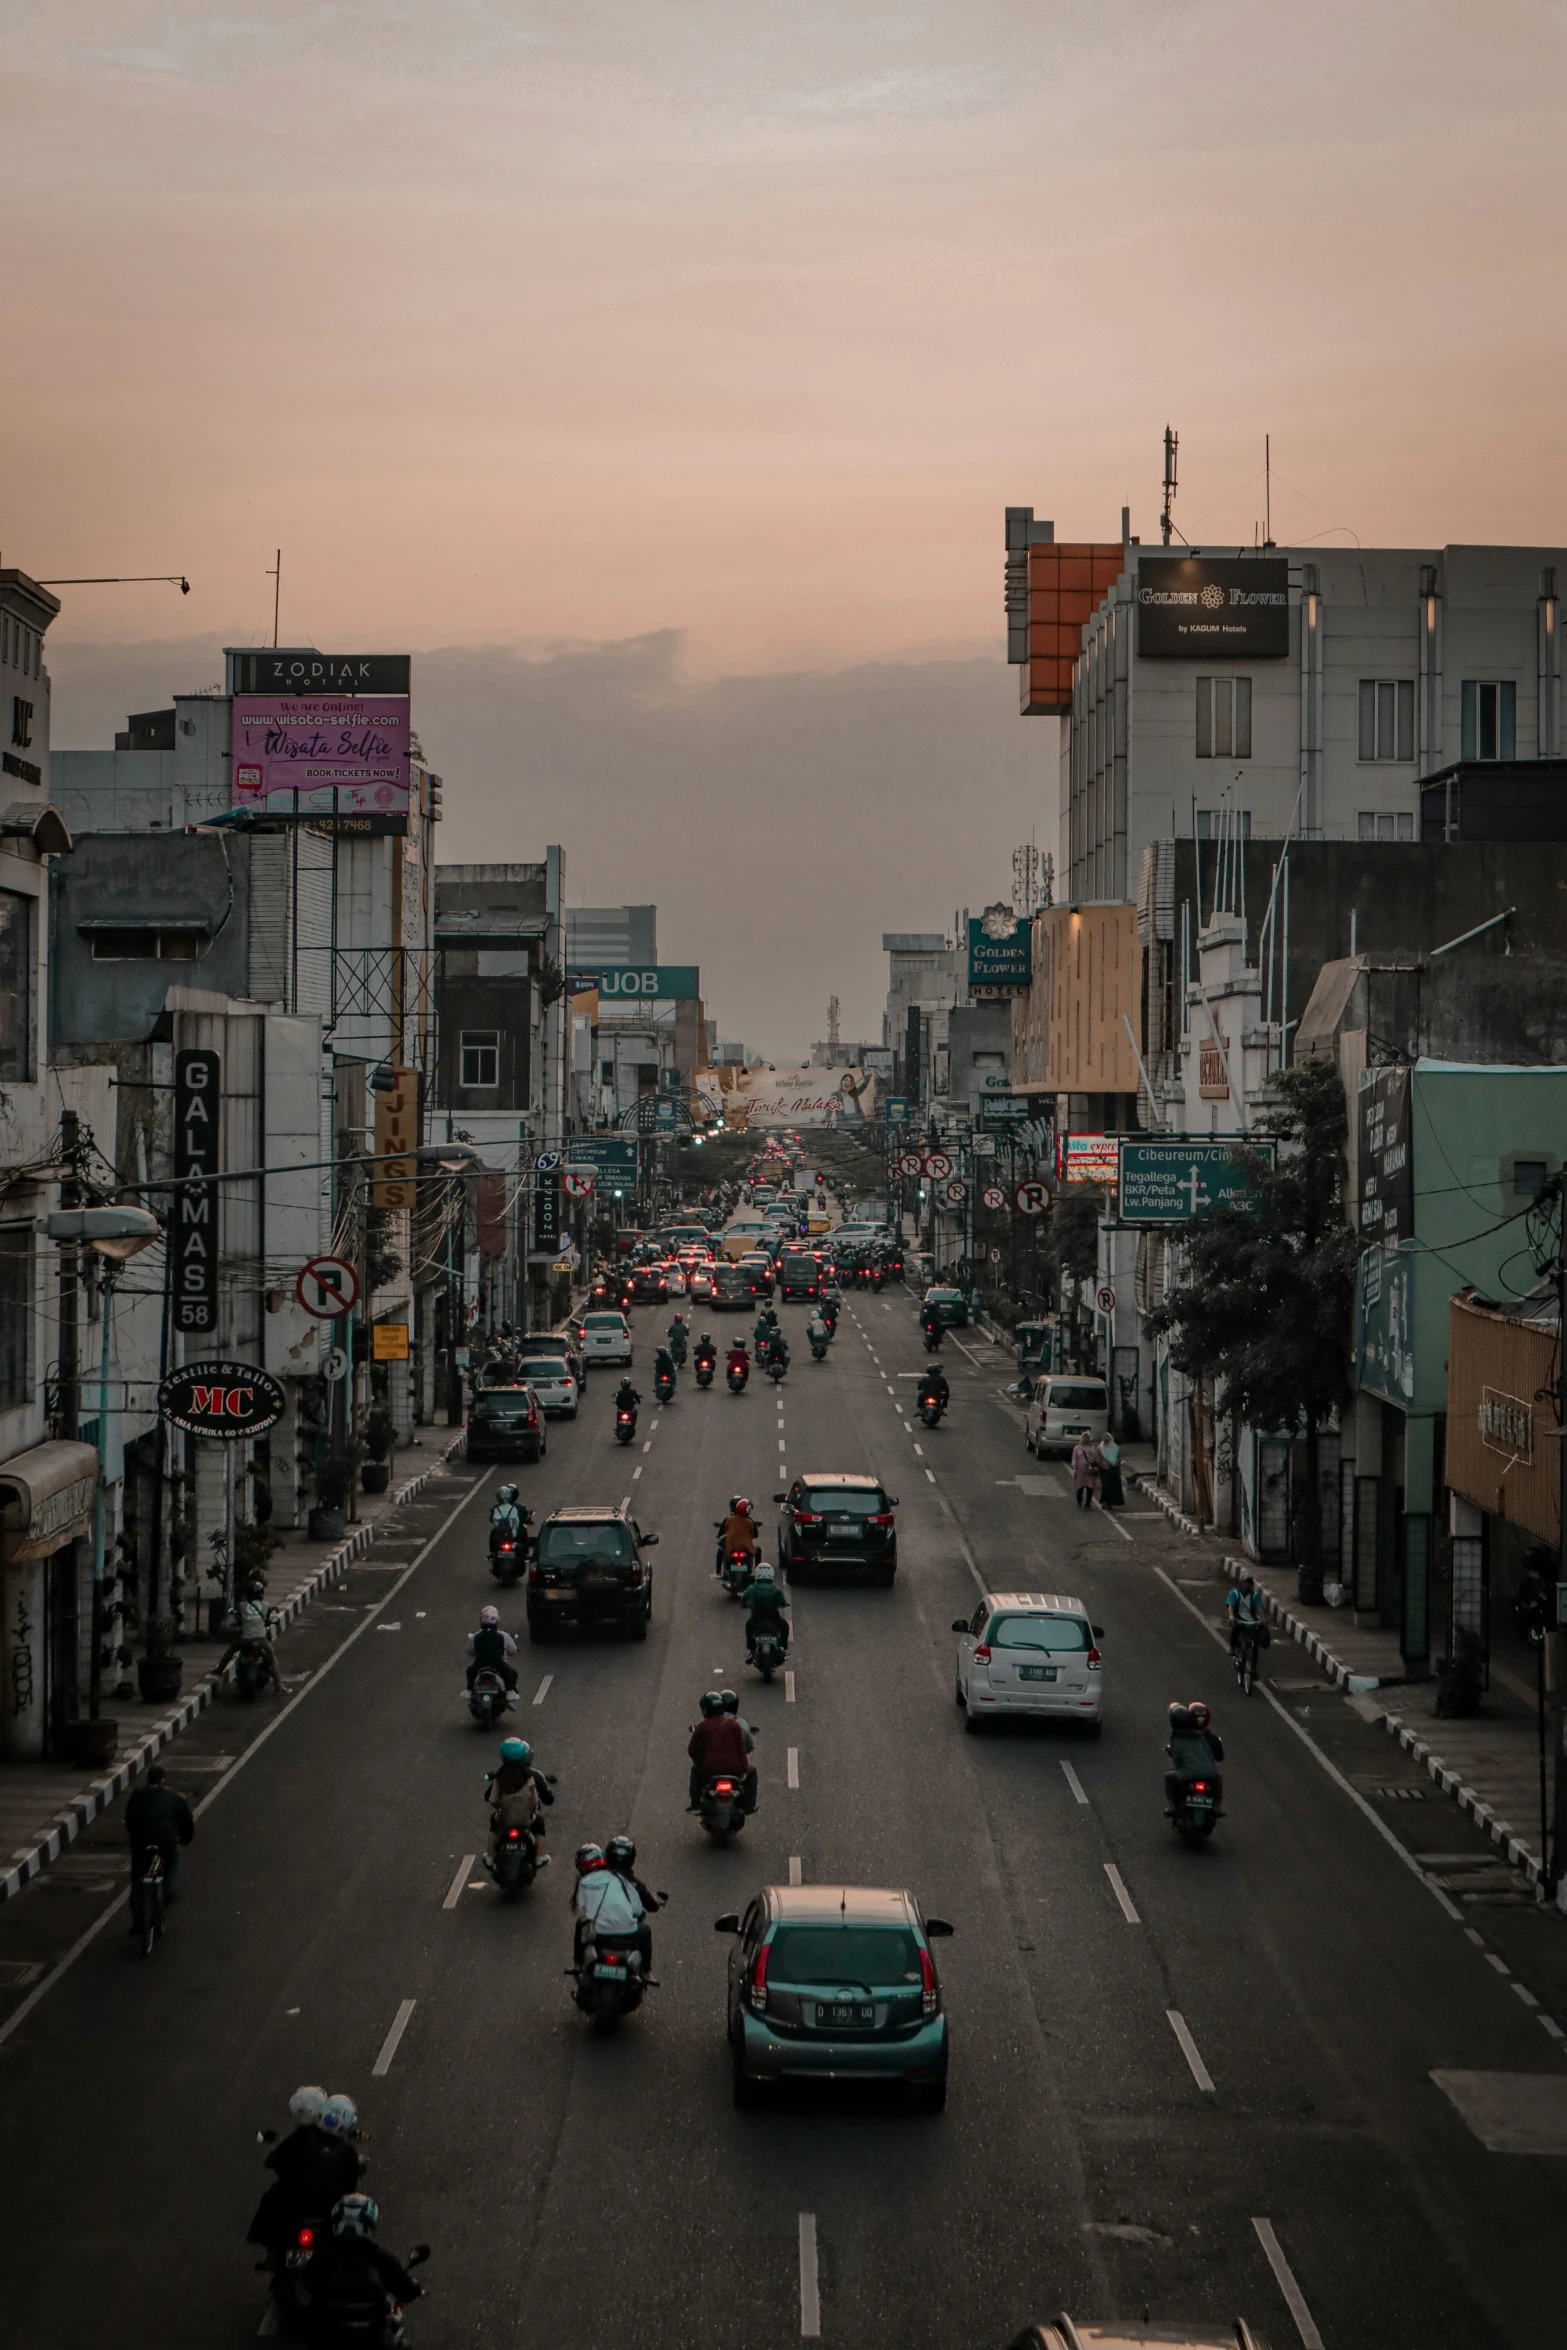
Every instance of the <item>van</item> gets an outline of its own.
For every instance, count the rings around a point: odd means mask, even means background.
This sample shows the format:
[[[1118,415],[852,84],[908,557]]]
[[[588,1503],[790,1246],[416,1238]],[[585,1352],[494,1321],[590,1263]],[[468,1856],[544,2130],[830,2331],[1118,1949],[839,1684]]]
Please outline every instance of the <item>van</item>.
[[[1052,1453],[1070,1455],[1080,1436],[1092,1446],[1109,1434],[1108,1390],[1104,1379],[1084,1374],[1050,1374],[1037,1379],[1027,1413],[1025,1436],[1027,1449],[1041,1458]]]

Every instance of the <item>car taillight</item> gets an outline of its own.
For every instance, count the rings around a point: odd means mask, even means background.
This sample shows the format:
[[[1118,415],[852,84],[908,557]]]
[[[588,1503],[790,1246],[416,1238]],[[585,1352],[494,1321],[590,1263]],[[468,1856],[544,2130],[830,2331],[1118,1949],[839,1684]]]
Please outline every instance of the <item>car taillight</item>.
[[[1102,1663],[1101,1654],[1096,1647],[1090,1647],[1087,1656],[1087,1662],[1090,1669],[1098,1669]]]
[[[765,2009],[767,2001],[767,1976],[770,1945],[764,1943],[758,1952],[754,1965],[749,1990],[749,1997],[752,2008],[758,2011]]]
[[[922,2012],[927,2016],[936,2014],[938,2002],[937,1984],[933,1965],[927,1949],[922,1946],[919,1951],[922,1986]]]
[[[535,1565],[529,1568],[528,1579],[529,1586],[536,1586],[540,1581],[540,1569]]]
[[[813,1526],[822,1523],[822,1513],[798,1510],[795,1514],[797,1524],[803,1526]]]
[[[988,1643],[978,1643],[974,1652],[975,1663],[988,1664],[991,1660],[992,1651]]]
[[[643,1584],[644,1571],[642,1566],[639,1562],[632,1567],[629,1580],[632,1587],[639,1587]]]
[[[872,1514],[867,1522],[873,1525],[884,1527],[891,1526],[894,1522],[892,1512]]]

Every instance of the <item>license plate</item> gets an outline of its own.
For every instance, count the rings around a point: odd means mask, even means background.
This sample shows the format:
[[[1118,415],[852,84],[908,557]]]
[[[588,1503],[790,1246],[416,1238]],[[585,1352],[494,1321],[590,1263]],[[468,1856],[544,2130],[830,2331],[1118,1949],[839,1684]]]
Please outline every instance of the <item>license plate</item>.
[[[1187,1798],[1187,1809],[1192,1812],[1206,1812],[1213,1810],[1213,1799],[1205,1795],[1194,1795]]]
[[[1023,1666],[1018,1669],[1020,1680],[1035,1682],[1056,1681],[1058,1668],[1051,1666]]]
[[[564,1603],[572,1597],[571,1591],[560,1589],[547,1589],[543,1595],[547,1602]]]
[[[624,1981],[627,1975],[627,1969],[622,1965],[601,1964],[595,1965],[594,1974],[597,1979],[610,1979]]]
[[[874,2005],[843,2001],[818,2003],[816,2013],[817,2027],[845,2027],[869,2028],[874,2025],[875,2017]]]
[[[582,1578],[581,1589],[589,1591],[605,1591],[617,1589],[618,1585],[616,1578],[609,1575],[587,1575]]]

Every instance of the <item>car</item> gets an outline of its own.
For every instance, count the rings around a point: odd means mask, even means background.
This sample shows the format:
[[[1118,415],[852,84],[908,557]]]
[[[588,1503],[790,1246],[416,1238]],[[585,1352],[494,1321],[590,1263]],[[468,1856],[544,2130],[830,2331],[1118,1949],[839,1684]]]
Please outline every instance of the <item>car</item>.
[[[968,1299],[960,1289],[935,1284],[925,1290],[921,1308],[934,1307],[944,1327],[965,1328],[969,1321]]]
[[[771,1256],[765,1250],[750,1251],[739,1259],[739,1267],[753,1282],[753,1294],[771,1300],[775,1284],[775,1270]]]
[[[794,1577],[806,1570],[867,1568],[882,1585],[890,1588],[897,1570],[896,1497],[889,1495],[879,1480],[864,1474],[818,1473],[799,1476],[786,1490],[773,1496],[779,1505],[778,1562],[783,1571]]]
[[[659,1267],[665,1282],[667,1295],[672,1298],[685,1297],[688,1293],[688,1282],[685,1268],[676,1262],[670,1261]]]
[[[693,1265],[687,1277],[688,1294],[693,1301],[711,1300],[715,1294],[715,1275],[712,1269],[705,1265]]]
[[[1026,1448],[1041,1458],[1051,1454],[1071,1454],[1080,1436],[1093,1445],[1109,1433],[1109,1409],[1107,1385],[1103,1379],[1080,1374],[1050,1374],[1036,1378],[1026,1414],[1025,1433]]]
[[[630,1328],[624,1313],[612,1308],[590,1308],[579,1316],[575,1324],[585,1364],[632,1364],[633,1346]]]
[[[560,1356],[565,1360],[580,1388],[585,1370],[585,1361],[579,1338],[574,1327],[569,1323],[564,1331],[552,1332],[527,1332],[518,1342],[518,1354],[525,1359],[540,1356]]]
[[[748,1310],[757,1296],[757,1287],[749,1269],[724,1261],[715,1269],[711,1294],[711,1304],[715,1311]]]
[[[541,1409],[547,1414],[575,1419],[578,1411],[579,1385],[568,1361],[557,1355],[525,1355],[520,1366],[521,1375],[536,1395]]]
[[[653,1605],[652,1568],[642,1555],[659,1541],[656,1533],[644,1533],[625,1507],[578,1506],[554,1510],[538,1529],[528,1570],[526,1608],[530,1639],[541,1644],[567,1625],[626,1629],[637,1640],[645,1639]]]
[[[1076,2321],[1064,2313],[1053,2321],[1031,2324],[1009,2341],[1005,2350],[1267,2350],[1267,2344],[1239,2317],[1221,2328],[1210,2325],[1192,2328],[1176,2323],[1141,2321]]]
[[[1103,1723],[1102,1627],[1092,1623],[1082,1601],[1062,1594],[1005,1591],[984,1593],[970,1617],[952,1622],[957,1641],[955,1697],[966,1714],[966,1727],[977,1734],[989,1721],[1006,1716],[1073,1721],[1097,1736]]]
[[[635,1303],[661,1303],[667,1301],[668,1285],[663,1268],[657,1264],[649,1263],[634,1266],[631,1275],[631,1293]]]
[[[536,1393],[524,1383],[478,1389],[471,1398],[466,1420],[466,1454],[469,1459],[519,1459],[529,1463],[542,1460],[547,1448],[544,1419]]]
[[[820,1298],[822,1287],[822,1268],[815,1251],[793,1246],[783,1252],[779,1265],[780,1296],[783,1303],[800,1299],[811,1301]]]
[[[907,1890],[835,1885],[762,1887],[744,1910],[719,1916],[714,1930],[735,1937],[729,1961],[726,2018],[735,2106],[752,2107],[786,2078],[898,2082],[925,2111],[940,2111],[946,2100],[949,2056],[947,2022],[930,1943],[954,1932],[947,1920],[925,1917]]]

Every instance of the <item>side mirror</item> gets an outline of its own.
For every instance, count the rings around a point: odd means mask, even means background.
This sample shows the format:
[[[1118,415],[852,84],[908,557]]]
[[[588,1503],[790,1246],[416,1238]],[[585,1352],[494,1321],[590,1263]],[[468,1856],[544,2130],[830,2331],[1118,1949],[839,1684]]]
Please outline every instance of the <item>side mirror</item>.
[[[1105,1635],[1103,1626],[1098,1624],[1093,1624],[1091,1628],[1093,1635],[1096,1639],[1102,1639]]]
[[[723,1934],[738,1934],[740,1929],[740,1921],[738,1913],[731,1912],[722,1914],[715,1922],[714,1931]]]
[[[933,1917],[925,1920],[925,1930],[927,1939],[949,1938],[954,1934],[955,1928],[952,1923],[943,1919]]]
[[[952,1632],[956,1634],[967,1634],[970,1628],[969,1619],[953,1619],[951,1626]]]
[[[888,1496],[889,1506],[894,1509],[900,1506],[899,1497],[895,1496]]]
[[[415,2267],[426,2263],[430,2257],[431,2247],[427,2244],[416,2245],[404,2265],[410,2270]]]
[[[773,1495],[774,1502],[782,1504],[787,1500],[787,1496],[786,1492],[778,1492]]]
[[[640,1545],[644,1548],[658,1546],[660,1538],[656,1532],[651,1532],[640,1535]]]

